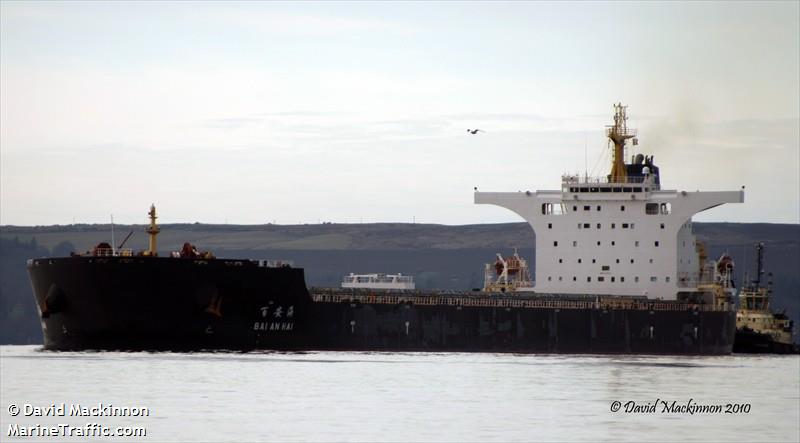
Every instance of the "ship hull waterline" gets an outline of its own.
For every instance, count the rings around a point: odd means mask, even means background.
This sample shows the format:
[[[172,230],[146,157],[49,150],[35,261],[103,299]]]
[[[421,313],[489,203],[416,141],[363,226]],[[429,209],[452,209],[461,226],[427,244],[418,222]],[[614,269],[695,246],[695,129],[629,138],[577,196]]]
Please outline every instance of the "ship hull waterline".
[[[398,296],[387,293],[366,297],[328,296],[326,290],[307,289],[302,268],[262,268],[247,260],[209,260],[142,257],[76,257],[30,260],[28,268],[33,290],[41,315],[45,350],[251,350],[258,349],[292,351],[327,350],[356,351],[558,353],[623,354],[726,355],[732,352],[735,330],[735,310],[665,310],[642,308],[610,308],[593,303],[524,307],[519,300],[527,300],[526,306],[532,305],[532,296],[473,296],[466,305],[454,294],[435,293],[438,303],[419,302],[428,298]]]
[[[785,343],[777,341],[769,334],[758,332],[746,327],[736,329],[733,352],[740,354],[796,354],[800,353],[800,348],[796,345],[792,343]]]

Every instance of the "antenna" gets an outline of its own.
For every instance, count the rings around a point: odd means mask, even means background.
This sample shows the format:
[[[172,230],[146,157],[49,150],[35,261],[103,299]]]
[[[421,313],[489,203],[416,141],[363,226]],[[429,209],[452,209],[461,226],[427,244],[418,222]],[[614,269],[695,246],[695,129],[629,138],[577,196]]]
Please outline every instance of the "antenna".
[[[747,286],[749,280],[749,276],[747,270],[747,266],[746,262],[747,254],[746,249],[743,245],[742,249],[743,249],[742,255],[743,259],[743,267],[744,271],[743,275],[742,286],[743,288]]]
[[[114,223],[113,214],[111,214],[111,240],[112,252],[112,256],[116,256],[116,249],[115,244],[116,244],[115,240],[114,229]]]
[[[587,144],[588,146],[587,135],[585,131],[584,133],[584,143],[585,163],[585,180],[588,181],[588,149]]]
[[[763,255],[764,243],[760,242],[756,244],[757,258],[757,268],[756,279],[752,282],[754,282],[756,288],[760,288],[762,277],[764,273],[763,264]]]

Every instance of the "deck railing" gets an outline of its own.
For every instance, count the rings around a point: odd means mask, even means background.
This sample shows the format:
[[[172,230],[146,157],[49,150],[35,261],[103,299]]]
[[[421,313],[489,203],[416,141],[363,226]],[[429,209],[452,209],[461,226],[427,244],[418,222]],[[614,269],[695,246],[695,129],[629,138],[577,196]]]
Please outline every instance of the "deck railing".
[[[728,309],[707,304],[699,304],[675,302],[636,300],[620,298],[605,298],[580,300],[537,299],[530,296],[523,298],[499,297],[451,294],[431,295],[410,295],[390,293],[368,294],[360,294],[322,289],[311,289],[311,295],[314,302],[329,303],[393,304],[411,304],[425,306],[452,306],[475,307],[517,308],[528,309],[584,309],[607,310],[687,311],[723,311]]]
[[[109,257],[116,256],[129,257],[133,255],[132,249],[127,248],[123,249],[101,248],[94,248],[92,251],[92,255],[102,257]]]
[[[622,180],[611,180],[607,177],[593,177],[581,176],[577,174],[567,174],[562,176],[562,184],[575,185],[579,186],[584,185],[588,186],[601,184],[605,185],[624,184],[648,184],[654,189],[658,188],[653,175],[643,176],[629,176]]]

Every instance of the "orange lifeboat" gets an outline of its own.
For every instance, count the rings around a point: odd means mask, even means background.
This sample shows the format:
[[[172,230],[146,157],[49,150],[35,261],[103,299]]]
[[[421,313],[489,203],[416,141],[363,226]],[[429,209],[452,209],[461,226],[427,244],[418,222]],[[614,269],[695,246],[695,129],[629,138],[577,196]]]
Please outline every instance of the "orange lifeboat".
[[[503,262],[498,258],[496,261],[494,266],[495,266],[496,273],[497,275],[501,275],[503,271],[504,267]]]

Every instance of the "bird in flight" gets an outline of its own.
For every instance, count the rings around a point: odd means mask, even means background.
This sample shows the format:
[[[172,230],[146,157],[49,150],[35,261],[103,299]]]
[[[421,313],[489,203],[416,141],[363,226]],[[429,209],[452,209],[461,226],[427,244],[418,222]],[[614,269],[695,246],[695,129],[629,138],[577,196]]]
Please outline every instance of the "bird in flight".
[[[478,133],[479,132],[487,132],[480,129],[467,129],[467,132],[474,135]]]

